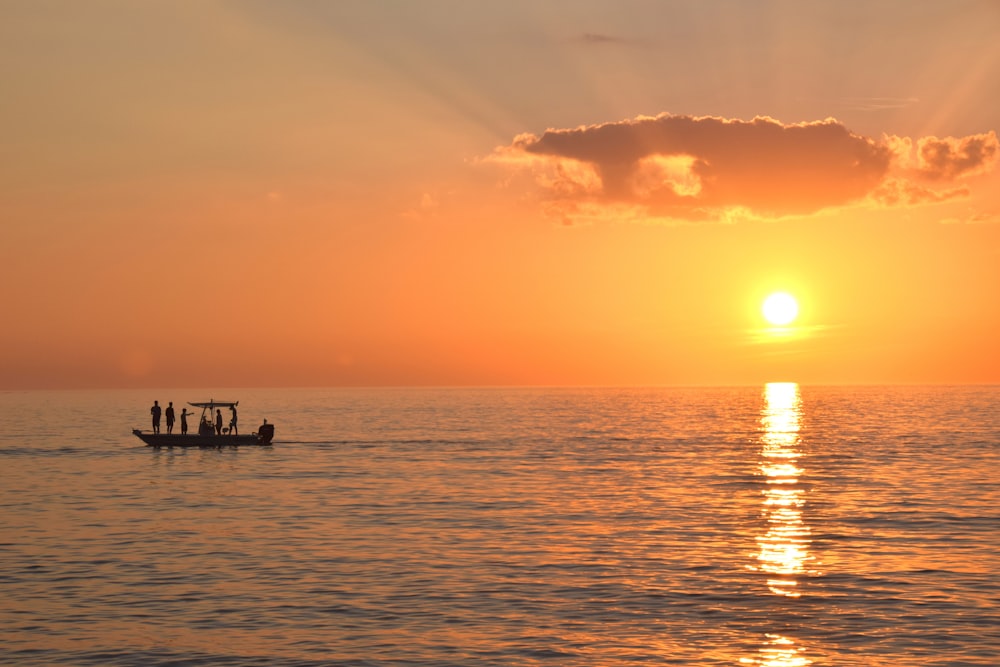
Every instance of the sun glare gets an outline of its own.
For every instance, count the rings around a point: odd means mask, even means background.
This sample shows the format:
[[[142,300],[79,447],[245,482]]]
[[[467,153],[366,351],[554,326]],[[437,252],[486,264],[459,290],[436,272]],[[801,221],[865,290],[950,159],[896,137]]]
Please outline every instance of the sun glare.
[[[783,292],[778,292],[772,294],[765,299],[762,306],[762,312],[765,319],[774,326],[785,326],[794,321],[798,314],[798,304],[794,297],[787,293]]]

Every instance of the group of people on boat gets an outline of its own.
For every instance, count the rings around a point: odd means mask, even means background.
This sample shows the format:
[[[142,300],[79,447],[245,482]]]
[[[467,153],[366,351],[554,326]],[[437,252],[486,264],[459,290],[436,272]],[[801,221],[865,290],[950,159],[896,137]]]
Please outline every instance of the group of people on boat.
[[[161,415],[165,416],[167,433],[171,435],[175,421],[175,412],[171,401],[164,412],[155,399],[150,411],[152,418],[152,427],[154,435],[160,433],[160,427]],[[217,435],[223,435],[223,417],[220,409],[216,409],[214,428],[208,417],[203,414],[199,429],[199,435],[211,435],[213,431]],[[231,415],[229,425],[225,430],[226,434],[238,435],[238,417],[235,405],[229,405]],[[186,435],[188,430],[187,417],[193,413],[183,408],[180,415],[181,427],[181,434]]]

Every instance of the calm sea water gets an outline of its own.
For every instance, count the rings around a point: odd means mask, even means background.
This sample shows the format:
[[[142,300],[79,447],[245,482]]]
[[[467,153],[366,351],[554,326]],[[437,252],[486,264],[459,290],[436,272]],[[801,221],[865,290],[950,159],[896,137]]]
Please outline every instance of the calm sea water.
[[[23,665],[725,665],[906,665],[1000,665],[1000,388],[814,388],[785,385],[732,389],[241,390],[214,398],[241,401],[241,429],[248,432],[265,417],[278,426],[273,448],[152,450],[131,435],[130,428],[147,428],[149,405],[208,399],[204,392],[0,392],[0,664]]]

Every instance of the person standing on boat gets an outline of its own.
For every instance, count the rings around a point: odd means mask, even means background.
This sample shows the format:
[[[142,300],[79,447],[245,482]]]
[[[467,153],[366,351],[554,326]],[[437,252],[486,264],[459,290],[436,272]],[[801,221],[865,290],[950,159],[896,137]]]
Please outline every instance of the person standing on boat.
[[[217,409],[216,414],[215,427],[217,435],[221,435],[223,426],[223,420],[220,409]]]
[[[152,426],[154,434],[159,434],[160,428],[161,409],[157,401],[154,400],[154,405],[152,406],[150,411],[152,416]]]
[[[229,426],[231,435],[238,435],[237,422],[237,411],[235,405],[230,406],[231,414],[231,420]]]
[[[165,412],[167,431],[168,434],[171,434],[175,420],[175,414],[174,409],[171,402],[169,402]]]
[[[182,435],[186,435],[188,427],[187,424],[187,417],[189,413],[188,413],[184,407],[180,416],[181,422],[181,431]]]

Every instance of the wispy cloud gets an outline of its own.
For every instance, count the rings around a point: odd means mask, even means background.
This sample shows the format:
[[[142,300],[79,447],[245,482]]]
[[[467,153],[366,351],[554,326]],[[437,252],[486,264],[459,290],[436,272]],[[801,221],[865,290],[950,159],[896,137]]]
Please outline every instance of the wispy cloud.
[[[954,199],[969,197],[971,190],[966,186],[961,186],[944,189],[936,189],[905,178],[887,178],[881,185],[870,193],[870,200],[886,207],[905,206],[915,206],[940,203]]]
[[[995,224],[1000,223],[1000,212],[995,211],[981,212],[970,211],[965,217],[953,217],[940,220],[944,224],[967,224],[971,225],[980,224]]]
[[[885,206],[929,204],[968,195],[969,189],[955,181],[991,169],[1000,155],[995,132],[955,139],[883,137],[880,141],[856,134],[835,119],[789,124],[764,116],[746,120],[662,114],[571,129],[549,129],[541,135],[520,134],[509,145],[498,147],[487,161],[530,173],[546,210],[568,222],[604,218],[696,220],[732,220],[747,217],[774,217],[811,214],[826,209],[862,203]]]
[[[908,97],[904,98],[896,97],[858,97],[854,98],[845,98],[842,102],[848,109],[859,111],[882,111],[900,109],[909,107],[919,103],[919,99],[915,97]]]
[[[578,40],[588,44],[617,44],[626,43],[630,40],[615,36],[601,33],[584,33]]]

